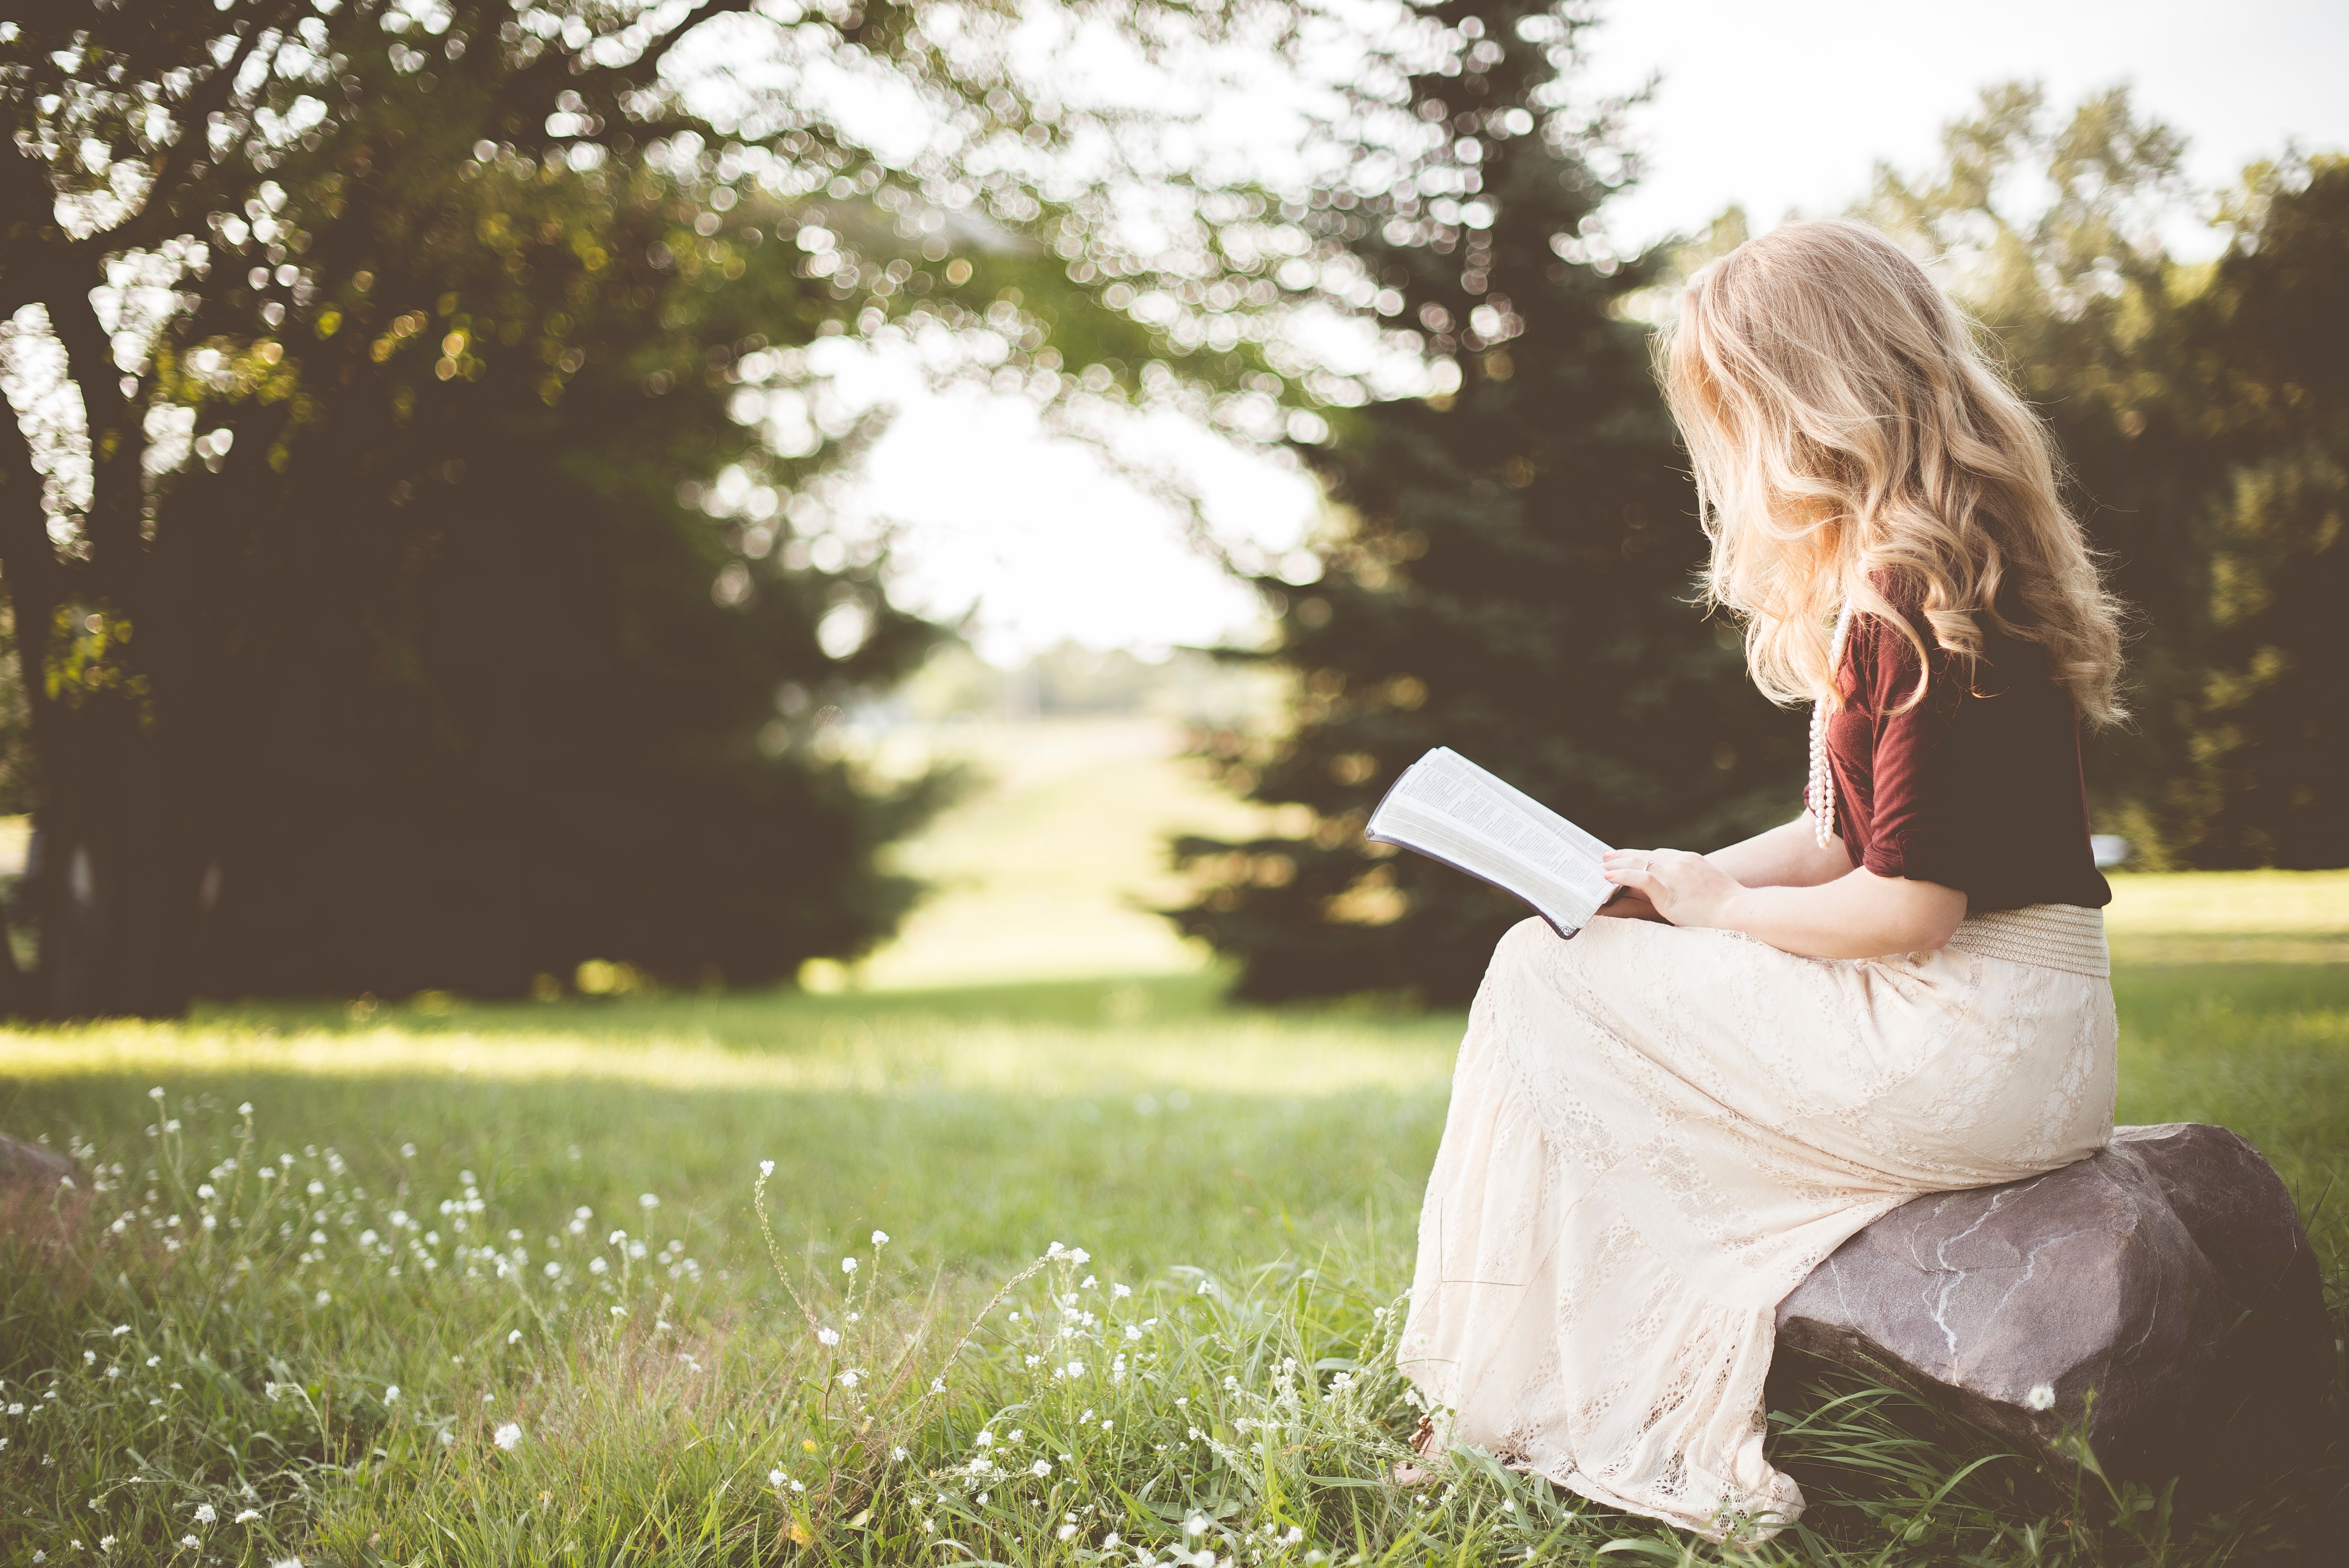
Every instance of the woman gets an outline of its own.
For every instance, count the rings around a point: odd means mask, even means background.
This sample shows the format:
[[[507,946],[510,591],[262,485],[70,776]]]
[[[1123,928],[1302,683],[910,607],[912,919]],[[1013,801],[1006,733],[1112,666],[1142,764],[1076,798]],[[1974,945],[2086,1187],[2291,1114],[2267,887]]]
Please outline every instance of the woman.
[[[1709,856],[1662,849],[1610,854],[1611,913],[1569,942],[1530,919],[1503,938],[1475,1004],[1425,1206],[1402,1364],[1431,1408],[1421,1451],[1470,1444],[1598,1501],[1719,1538],[1764,1536],[1799,1513],[1800,1491],[1764,1459],[1763,1392],[1778,1303],[1854,1231],[1920,1193],[2013,1181],[2083,1159],[2110,1138],[2116,1037],[2100,908],[2110,899],[2089,847],[2077,726],[2116,719],[2117,622],[2077,524],[2060,505],[2047,438],[2029,410],[1984,361],[1967,321],[1902,250],[1858,223],[1815,221],[1781,226],[1698,273],[1660,347],[1660,373],[1690,449],[1712,550],[1710,597],[1745,620],[1750,674],[1776,700],[1814,699],[1813,768],[1802,818]]]

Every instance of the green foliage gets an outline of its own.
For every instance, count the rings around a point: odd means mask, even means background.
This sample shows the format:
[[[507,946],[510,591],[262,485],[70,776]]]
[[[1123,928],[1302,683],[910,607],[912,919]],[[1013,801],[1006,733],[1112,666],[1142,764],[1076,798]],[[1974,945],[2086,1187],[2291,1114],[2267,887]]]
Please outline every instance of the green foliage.
[[[2342,283],[2349,274],[2349,164],[2334,156],[2295,166],[2255,165],[2220,212],[2234,240],[2215,265],[2182,266],[2165,253],[2155,223],[2179,205],[2181,140],[2167,128],[2137,118],[2121,88],[2086,99],[2067,118],[2050,115],[2038,89],[2011,86],[1986,92],[1981,113],[1949,128],[1942,167],[1920,181],[1883,171],[1867,213],[1937,251],[2051,420],[2071,470],[2075,501],[2137,617],[2131,657],[2135,724],[2094,742],[2090,783],[2102,817],[2158,865],[2323,867],[2349,862],[2337,760],[2349,735],[2337,672],[2349,655],[2334,605],[2349,582],[2339,539],[2349,444],[2349,392],[2341,368],[2349,340]],[[2014,191],[2043,175],[2050,195],[2027,215],[2014,210]]]
[[[35,811],[37,867],[14,913],[38,932],[36,971],[0,964],[0,1013],[173,1013],[197,993],[450,987],[507,995],[598,958],[690,985],[783,976],[809,954],[854,956],[891,930],[916,891],[876,857],[944,798],[943,776],[886,789],[841,766],[824,729],[848,700],[910,669],[936,634],[886,603],[878,544],[833,531],[827,476],[865,435],[833,406],[803,350],[821,335],[992,332],[1009,345],[1001,375],[1050,379],[1064,362],[1112,391],[1135,382],[1154,331],[1096,301],[1020,226],[1054,218],[1001,149],[1051,143],[984,46],[942,50],[899,5],[798,22],[791,46],[889,74],[962,151],[885,166],[790,90],[745,87],[716,120],[692,111],[661,67],[700,26],[777,32],[734,0],[682,5],[187,2],[15,22],[0,43],[0,307],[25,341],[55,341],[81,428],[47,431],[51,485],[17,420],[0,421],[0,546],[26,715],[9,786]],[[129,284],[135,310],[106,321],[91,292]]]
[[[191,335],[168,360],[221,462],[179,475],[170,500],[200,552],[181,611],[197,655],[172,670],[167,697],[210,737],[219,893],[195,981],[210,993],[447,989],[512,994],[594,957],[626,961],[673,983],[770,981],[814,954],[853,956],[892,928],[915,890],[874,869],[874,853],[937,802],[943,777],[894,791],[868,788],[822,750],[821,715],[918,661],[936,632],[893,611],[874,583],[878,556],[825,573],[773,546],[773,498],[731,525],[684,502],[678,477],[734,469],[786,498],[835,454],[781,458],[729,411],[833,315],[786,245],[757,241],[778,210],[756,200],[711,237],[696,235],[694,196],[647,169],[576,172],[511,158],[460,164],[438,189],[408,179],[398,206],[353,203],[315,242],[352,281],[308,311],[264,378],[196,366],[229,363],[233,343]],[[855,622],[854,646],[818,645],[827,614]]]
[[[1619,263],[1588,237],[1618,160],[1608,122],[1557,109],[1578,27],[1542,5],[1445,5],[1434,14],[1459,27],[1457,73],[1413,77],[1409,100],[1434,135],[1415,178],[1373,191],[1329,191],[1309,220],[1359,256],[1421,348],[1465,377],[1455,391],[1373,404],[1339,416],[1328,447],[1300,449],[1332,493],[1337,519],[1317,550],[1327,573],[1309,585],[1257,578],[1279,614],[1281,644],[1268,658],[1295,679],[1293,722],[1286,735],[1214,737],[1209,749],[1233,786],[1299,816],[1283,832],[1247,842],[1181,840],[1176,851],[1206,885],[1177,922],[1241,962],[1240,994],[1258,999],[1406,986],[1444,1001],[1465,1000],[1519,904],[1452,871],[1361,841],[1367,814],[1402,770],[1432,745],[1449,745],[1618,844],[1713,844],[1784,819],[1798,809],[1801,727],[1747,687],[1734,632],[1706,625],[1687,602],[1703,547],[1682,459],[1650,373],[1644,329],[1618,314],[1650,269]]]

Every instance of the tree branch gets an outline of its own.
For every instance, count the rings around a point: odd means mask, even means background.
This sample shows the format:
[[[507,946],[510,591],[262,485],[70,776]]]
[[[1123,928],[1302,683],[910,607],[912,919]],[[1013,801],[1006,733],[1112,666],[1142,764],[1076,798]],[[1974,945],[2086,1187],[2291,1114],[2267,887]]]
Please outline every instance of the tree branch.
[[[274,0],[259,7],[232,58],[201,81],[193,92],[170,110],[182,129],[179,138],[166,151],[140,211],[115,229],[92,235],[78,243],[76,250],[96,255],[118,250],[142,248],[168,236],[161,232],[176,213],[181,184],[206,149],[209,118],[228,104],[239,75],[264,36],[280,28],[298,6],[298,0]]]

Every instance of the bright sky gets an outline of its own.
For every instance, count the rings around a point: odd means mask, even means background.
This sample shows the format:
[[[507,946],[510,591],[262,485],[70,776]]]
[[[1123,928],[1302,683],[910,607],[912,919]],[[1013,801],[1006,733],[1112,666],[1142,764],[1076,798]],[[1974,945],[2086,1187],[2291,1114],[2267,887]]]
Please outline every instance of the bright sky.
[[[1619,0],[1590,41],[1592,89],[1621,91],[1659,71],[1662,83],[1632,122],[1648,158],[1645,181],[1614,204],[1609,223],[1630,244],[1699,227],[1733,201],[1765,228],[1793,209],[1834,211],[1864,192],[1878,158],[1914,169],[1934,159],[1940,126],[1971,108],[1981,87],[2009,78],[2042,78],[2059,107],[2124,78],[2134,83],[2137,107],[2186,132],[2196,184],[2227,185],[2245,162],[2297,140],[2304,150],[2349,148],[2349,6],[2339,0],[1970,0],[1963,7],[1849,0]],[[1257,614],[1252,598],[1186,542],[1182,520],[1106,472],[1087,449],[1046,438],[1025,406],[927,394],[914,378],[874,366],[852,391],[898,405],[898,422],[870,456],[862,504],[902,524],[896,597],[909,607],[951,617],[970,607],[981,652],[1003,664],[1066,638],[1095,646],[1161,647],[1247,634]],[[1286,551],[1310,524],[1314,495],[1296,475],[1233,456],[1205,431],[1161,436],[1159,446],[1202,465],[1217,532]]]

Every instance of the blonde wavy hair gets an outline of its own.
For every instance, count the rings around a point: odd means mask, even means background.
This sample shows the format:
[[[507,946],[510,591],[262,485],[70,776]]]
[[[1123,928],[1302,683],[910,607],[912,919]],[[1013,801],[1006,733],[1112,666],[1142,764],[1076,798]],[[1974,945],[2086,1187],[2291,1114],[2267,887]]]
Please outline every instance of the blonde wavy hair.
[[[1697,272],[1657,344],[1659,377],[1691,452],[1702,521],[1713,546],[1704,585],[1710,602],[1744,619],[1748,666],[1757,686],[1775,701],[1840,700],[1828,663],[1832,624],[1844,602],[1905,635],[1924,667],[1930,653],[1887,591],[1917,604],[1937,644],[1970,669],[1982,655],[1984,625],[2046,649],[2051,677],[2068,687],[2082,715],[2101,725],[2122,718],[2120,618],[2078,524],[2060,502],[2052,443],[2039,418],[1986,359],[1972,323],[1891,239],[1857,222],[1832,220],[1785,223]]]

